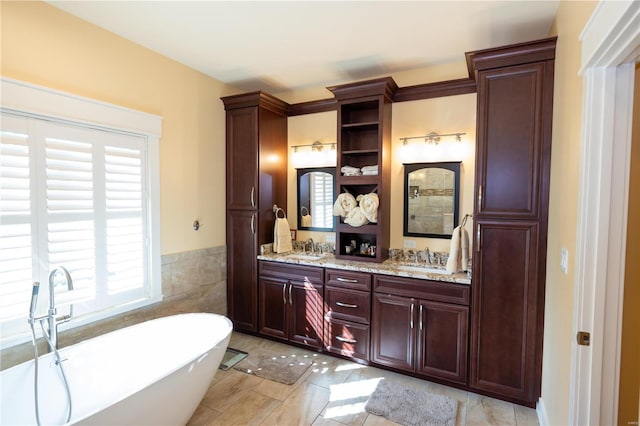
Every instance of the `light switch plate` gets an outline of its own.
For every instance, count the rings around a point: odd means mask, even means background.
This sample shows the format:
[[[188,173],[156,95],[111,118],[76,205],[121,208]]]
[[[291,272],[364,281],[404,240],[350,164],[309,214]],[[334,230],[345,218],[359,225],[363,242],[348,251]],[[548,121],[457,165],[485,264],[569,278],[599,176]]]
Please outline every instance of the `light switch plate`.
[[[416,241],[414,240],[409,240],[405,239],[404,242],[404,248],[416,248]]]
[[[560,267],[562,271],[566,274],[568,273],[568,250],[565,248],[561,248],[561,256]]]

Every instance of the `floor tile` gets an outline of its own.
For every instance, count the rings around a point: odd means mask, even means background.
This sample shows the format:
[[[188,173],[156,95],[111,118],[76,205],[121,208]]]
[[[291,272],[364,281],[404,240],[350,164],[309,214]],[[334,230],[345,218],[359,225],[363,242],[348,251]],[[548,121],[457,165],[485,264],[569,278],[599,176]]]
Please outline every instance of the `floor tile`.
[[[252,391],[249,391],[242,394],[233,405],[228,408],[224,413],[214,419],[209,425],[214,426],[221,425],[225,426],[238,425],[259,425],[280,405],[280,401]]]
[[[241,398],[243,393],[247,392],[255,387],[264,380],[255,376],[239,372],[234,370],[228,376],[219,382],[215,383],[209,387],[201,403],[203,405],[209,408],[222,412],[226,410]]]
[[[329,390],[319,386],[307,383],[302,383],[295,392],[279,405],[276,409],[264,422],[265,425],[309,425],[313,423],[329,401]]]
[[[187,426],[206,426],[210,424],[217,417],[221,415],[221,413],[204,406],[200,404],[187,424]]]
[[[465,424],[468,426],[483,425],[498,425],[503,426],[516,424],[514,408],[513,404],[492,398],[473,394],[469,394],[466,416],[466,420]]]
[[[516,421],[517,426],[538,426],[539,424],[536,410],[535,409],[522,406],[518,405],[514,405]]]

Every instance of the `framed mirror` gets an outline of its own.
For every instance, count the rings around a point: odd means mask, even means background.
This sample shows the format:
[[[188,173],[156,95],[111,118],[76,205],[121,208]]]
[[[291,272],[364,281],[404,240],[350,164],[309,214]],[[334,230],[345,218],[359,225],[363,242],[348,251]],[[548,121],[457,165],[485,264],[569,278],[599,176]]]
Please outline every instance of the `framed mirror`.
[[[431,163],[404,164],[404,236],[428,237],[433,238],[450,238],[454,228],[458,226],[459,215],[460,171],[460,162],[440,162]]]
[[[298,203],[297,207],[298,225],[298,229],[303,230],[321,231],[330,232],[335,230],[333,211],[335,180],[335,167],[325,167],[323,168],[309,168],[297,169],[297,195]]]

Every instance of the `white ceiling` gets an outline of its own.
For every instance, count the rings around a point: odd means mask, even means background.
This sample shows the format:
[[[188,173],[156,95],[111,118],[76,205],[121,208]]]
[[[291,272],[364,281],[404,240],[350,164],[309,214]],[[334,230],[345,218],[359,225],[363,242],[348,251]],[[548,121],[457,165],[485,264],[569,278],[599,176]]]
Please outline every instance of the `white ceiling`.
[[[274,93],[344,83],[431,65],[464,60],[464,52],[547,37],[558,6],[559,1],[528,0],[504,1],[236,1],[48,1],[52,5],[226,83],[234,85],[243,90],[264,90]]]

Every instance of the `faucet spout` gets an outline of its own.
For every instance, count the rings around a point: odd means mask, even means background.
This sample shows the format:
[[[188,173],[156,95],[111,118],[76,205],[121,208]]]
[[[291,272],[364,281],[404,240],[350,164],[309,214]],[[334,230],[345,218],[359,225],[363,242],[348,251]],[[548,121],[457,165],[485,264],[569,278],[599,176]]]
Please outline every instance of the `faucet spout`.
[[[73,290],[73,282],[69,272],[64,266],[55,266],[49,274],[49,308],[47,317],[48,321],[48,326],[49,340],[52,351],[58,348],[58,324],[69,321],[73,314],[73,308],[71,304],[69,315],[58,318],[57,315],[57,310],[55,304],[55,279],[57,274],[62,273],[66,282],[67,290]]]

